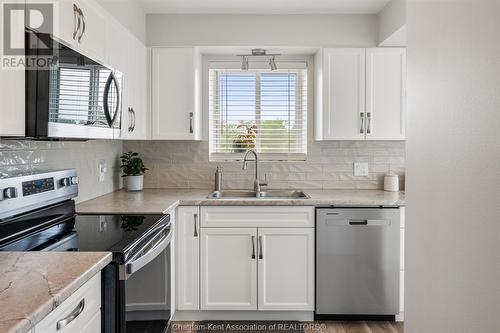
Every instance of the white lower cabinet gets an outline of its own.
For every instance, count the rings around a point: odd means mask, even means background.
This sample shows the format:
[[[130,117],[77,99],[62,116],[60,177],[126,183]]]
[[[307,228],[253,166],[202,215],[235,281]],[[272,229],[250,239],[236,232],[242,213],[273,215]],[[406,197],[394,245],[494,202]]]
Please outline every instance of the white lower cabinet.
[[[201,260],[200,264],[201,270],[201,310],[257,310],[257,270],[256,247],[257,229],[253,228],[201,228]]]
[[[34,327],[34,333],[97,333],[101,332],[101,273],[98,273],[43,319]]]
[[[176,265],[176,308],[179,310],[200,310],[199,295],[199,266],[200,244],[199,240],[200,230],[199,217],[200,215],[198,206],[183,206],[177,208],[176,215],[176,238],[175,242],[176,250],[176,257],[175,261]]]
[[[258,310],[314,310],[314,228],[258,228],[258,235],[259,244],[258,263]]]
[[[314,207],[264,206],[249,207],[245,206],[212,206],[208,207],[178,207],[177,267],[177,309],[182,310],[213,310],[232,311],[237,310],[252,311],[314,311]],[[199,281],[199,308],[196,303],[197,283]],[[199,259],[199,277],[196,273],[196,265]],[[199,227],[199,240],[194,236]]]

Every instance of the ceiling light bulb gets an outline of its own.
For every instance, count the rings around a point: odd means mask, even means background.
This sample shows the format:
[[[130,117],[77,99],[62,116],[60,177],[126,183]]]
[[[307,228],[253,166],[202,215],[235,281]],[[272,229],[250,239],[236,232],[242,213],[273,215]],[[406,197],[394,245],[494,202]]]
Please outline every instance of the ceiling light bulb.
[[[271,69],[272,70],[276,70],[277,68],[277,66],[275,62],[275,58],[274,56],[270,58],[269,61],[269,65]]]
[[[248,71],[248,58],[245,56],[242,57],[241,70],[244,71]]]

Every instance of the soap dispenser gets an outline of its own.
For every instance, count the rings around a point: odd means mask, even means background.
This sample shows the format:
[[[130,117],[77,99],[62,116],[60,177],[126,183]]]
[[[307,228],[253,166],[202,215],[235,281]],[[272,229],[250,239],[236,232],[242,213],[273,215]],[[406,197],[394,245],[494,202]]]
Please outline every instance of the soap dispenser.
[[[219,192],[223,191],[222,190],[223,174],[223,170],[221,166],[217,166],[217,168],[215,174],[215,178],[214,191]]]

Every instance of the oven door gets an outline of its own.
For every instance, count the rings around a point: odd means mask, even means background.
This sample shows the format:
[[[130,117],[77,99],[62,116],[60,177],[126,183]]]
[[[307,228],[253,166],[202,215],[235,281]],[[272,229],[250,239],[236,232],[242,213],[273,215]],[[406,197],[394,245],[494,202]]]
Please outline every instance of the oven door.
[[[138,251],[136,255],[129,259],[124,265],[120,266],[120,274],[122,293],[121,315],[123,319],[120,324],[121,328],[120,332],[132,333],[139,332],[162,333],[166,332],[169,326],[171,314],[171,295],[170,288],[171,258],[170,243],[174,230],[168,225],[159,232]]]

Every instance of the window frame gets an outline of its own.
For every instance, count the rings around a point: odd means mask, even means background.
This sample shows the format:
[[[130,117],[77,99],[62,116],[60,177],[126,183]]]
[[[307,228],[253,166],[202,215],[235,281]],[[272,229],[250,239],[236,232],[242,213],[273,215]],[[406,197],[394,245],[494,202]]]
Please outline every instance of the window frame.
[[[300,60],[282,61],[278,62],[278,71],[270,71],[268,66],[268,61],[251,61],[251,67],[249,72],[270,73],[285,73],[295,70],[297,73],[295,99],[296,111],[299,106],[300,108],[302,127],[301,139],[303,152],[292,153],[286,152],[274,153],[258,152],[260,160],[271,161],[307,161],[308,138],[309,102],[310,87],[308,83],[309,79],[308,60]],[[218,89],[218,85],[211,82],[211,71],[232,71],[246,73],[240,69],[241,64],[240,60],[234,61],[208,60],[207,65],[207,88],[209,147],[209,160],[214,162],[221,161],[241,161],[245,153],[237,152],[215,152],[214,146],[216,138],[214,133],[213,118],[213,111],[217,106],[217,98],[212,97],[214,86]],[[256,106],[258,113],[261,108]],[[219,96],[218,91],[215,96]],[[258,136],[257,141],[260,141]]]

